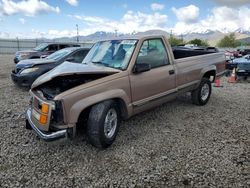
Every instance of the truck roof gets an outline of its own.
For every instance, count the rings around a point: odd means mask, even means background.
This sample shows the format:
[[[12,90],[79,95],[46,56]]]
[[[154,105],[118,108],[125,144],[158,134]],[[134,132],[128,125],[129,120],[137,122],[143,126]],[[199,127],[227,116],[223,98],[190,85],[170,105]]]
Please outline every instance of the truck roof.
[[[98,41],[101,41],[116,40],[138,40],[148,38],[157,38],[166,37],[166,35],[159,35],[155,34],[157,35],[139,35],[127,36],[117,37],[113,37],[101,40]]]

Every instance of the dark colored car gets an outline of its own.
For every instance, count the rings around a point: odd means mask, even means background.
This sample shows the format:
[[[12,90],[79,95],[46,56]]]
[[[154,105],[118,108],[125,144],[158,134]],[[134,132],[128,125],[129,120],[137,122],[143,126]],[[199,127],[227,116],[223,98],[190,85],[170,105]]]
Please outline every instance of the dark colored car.
[[[17,63],[22,60],[27,59],[34,59],[42,57],[45,57],[61,49],[63,49],[69,47],[80,47],[80,45],[79,44],[67,43],[42,43],[35,48],[31,50],[27,50],[21,51],[16,52],[14,60],[14,63]]]
[[[76,47],[72,47],[70,48],[66,48],[58,51],[50,55],[45,58],[35,59],[29,59],[20,61],[12,72],[11,75],[13,82],[19,86],[26,87],[30,87],[32,84],[38,77],[54,68],[65,61],[67,61],[77,63],[81,63],[82,61],[89,51],[90,50],[86,48]]]
[[[247,58],[245,61],[240,62],[237,64],[236,75],[239,77],[243,77],[244,79],[248,79],[246,78],[250,77],[250,55],[245,55],[247,56],[243,56]]]
[[[242,56],[250,54],[250,49],[242,49],[244,50],[240,50],[240,52],[242,55]]]
[[[226,62],[226,69],[230,70],[234,70],[233,69],[238,67],[238,64],[246,63],[250,63],[250,55],[246,55],[240,58],[237,58],[230,60]]]

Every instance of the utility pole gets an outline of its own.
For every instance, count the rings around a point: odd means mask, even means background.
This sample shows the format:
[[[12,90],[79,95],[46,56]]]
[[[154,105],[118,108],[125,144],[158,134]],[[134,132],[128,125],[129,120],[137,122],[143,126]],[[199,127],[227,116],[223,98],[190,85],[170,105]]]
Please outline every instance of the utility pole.
[[[76,39],[78,43],[79,41],[79,33],[78,24],[76,24],[77,34]]]
[[[115,37],[118,37],[118,31],[119,30],[115,29]]]

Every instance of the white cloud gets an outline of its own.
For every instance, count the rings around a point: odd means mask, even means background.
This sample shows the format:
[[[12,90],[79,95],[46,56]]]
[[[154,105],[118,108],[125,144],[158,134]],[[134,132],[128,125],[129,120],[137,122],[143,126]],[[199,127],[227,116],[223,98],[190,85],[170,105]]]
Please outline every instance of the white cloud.
[[[23,24],[27,23],[25,22],[27,21],[23,18],[19,18],[19,21]]]
[[[173,6],[172,10],[175,14],[178,20],[185,23],[193,23],[197,21],[199,16],[199,8],[197,6],[193,5],[188,5],[190,6],[182,7],[178,9],[174,7]]]
[[[165,6],[162,4],[155,3],[151,4],[151,8],[154,12],[155,11],[163,10]]]
[[[24,0],[17,2],[10,0],[2,0],[2,3],[0,3],[0,15],[7,15],[7,16],[11,15],[18,14],[18,13],[23,14],[26,16],[33,16],[37,14],[52,12],[59,13],[60,11],[59,7],[54,7],[49,5],[45,2],[41,0]]]
[[[78,4],[78,0],[66,0],[69,4],[73,6],[77,6]]]
[[[240,6],[250,4],[250,0],[213,0],[214,2],[218,4],[232,7],[233,6]]]
[[[250,9],[246,6],[242,6],[238,8],[231,8],[226,6],[222,6],[220,7],[216,7],[212,9],[207,17],[207,18],[199,20],[198,22],[192,23],[187,23],[183,21],[178,22],[174,27],[173,30],[176,34],[183,34],[191,32],[204,32],[208,30],[213,30],[213,31],[217,30],[224,33],[233,32],[239,29],[242,29],[248,31],[250,30]]]
[[[98,31],[114,32],[116,30],[121,33],[131,33],[135,31],[137,32],[142,31],[153,29],[161,29],[166,27],[168,17],[167,16],[167,15],[156,13],[151,14],[147,14],[140,12],[127,11],[127,13],[119,20],[118,21],[105,18],[88,16],[70,15],[69,16],[76,19],[83,21],[88,27],[81,31],[84,35],[92,33]]]

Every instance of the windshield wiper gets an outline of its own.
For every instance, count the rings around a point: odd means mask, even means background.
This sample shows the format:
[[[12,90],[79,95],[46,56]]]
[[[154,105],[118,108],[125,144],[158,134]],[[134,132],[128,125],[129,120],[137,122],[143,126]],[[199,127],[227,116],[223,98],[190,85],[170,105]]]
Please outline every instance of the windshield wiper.
[[[100,64],[105,65],[100,61],[96,61],[98,62],[93,61],[90,63],[96,64]]]
[[[93,62],[93,61],[90,63],[96,64],[103,65],[103,66],[112,68],[122,70],[120,67],[115,67],[111,65],[103,63],[104,62],[99,61],[97,62]]]

